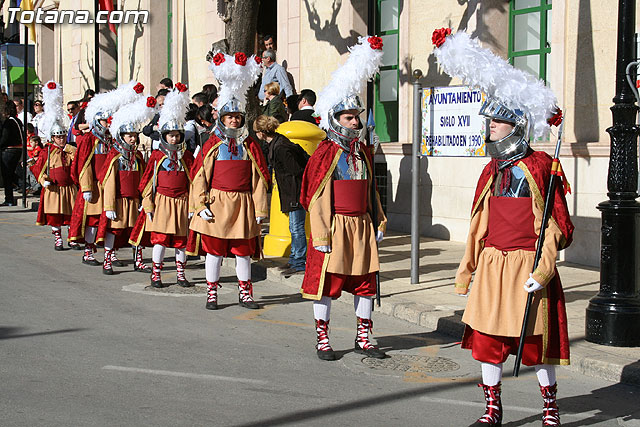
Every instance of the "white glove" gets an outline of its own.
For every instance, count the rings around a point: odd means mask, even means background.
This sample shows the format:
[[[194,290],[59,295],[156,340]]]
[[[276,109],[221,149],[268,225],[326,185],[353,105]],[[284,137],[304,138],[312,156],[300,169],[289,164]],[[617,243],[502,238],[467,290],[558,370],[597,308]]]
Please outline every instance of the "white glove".
[[[212,220],[213,219],[213,215],[211,211],[207,208],[206,208],[200,212],[199,215],[203,220],[208,221]]]
[[[46,179],[43,183],[43,187],[45,187],[45,188],[50,186],[51,184],[52,186],[52,182],[50,181],[46,181]]]
[[[105,211],[105,214],[107,218],[111,220],[115,220],[116,218],[116,212],[114,211],[108,210],[110,211]]]
[[[194,213],[193,212],[189,212],[188,214],[188,218],[189,220],[193,217]]]
[[[147,216],[148,221],[152,222],[153,220],[153,212],[149,212],[148,211]]]
[[[329,245],[324,245],[320,246],[314,246],[315,250],[325,253],[330,253],[331,251],[331,246]]]
[[[544,287],[532,277],[533,275],[534,274],[530,273],[530,277],[526,282],[524,286],[524,288],[528,293],[532,293],[542,289]]]
[[[262,224],[262,222],[267,218],[265,217],[256,217],[256,220],[258,224]]]
[[[143,206],[141,204],[138,209],[138,212],[141,212],[143,210]]]
[[[376,242],[379,243],[383,240],[384,234],[381,230],[377,230],[376,237]]]
[[[92,192],[90,191],[87,191],[83,192],[83,197],[85,201],[91,201],[92,197]]]

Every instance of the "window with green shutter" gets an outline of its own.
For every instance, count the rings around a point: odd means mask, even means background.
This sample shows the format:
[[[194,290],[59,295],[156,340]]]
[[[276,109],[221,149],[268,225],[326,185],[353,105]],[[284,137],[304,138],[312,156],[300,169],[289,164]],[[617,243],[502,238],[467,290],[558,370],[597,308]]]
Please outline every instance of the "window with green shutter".
[[[383,39],[383,58],[379,74],[376,78],[374,88],[375,96],[374,111],[376,126],[376,132],[380,138],[381,142],[398,142],[398,119],[399,57],[399,0],[377,0],[376,23],[376,34]]]
[[[546,82],[549,74],[549,60],[551,49],[550,43],[551,29],[551,16],[552,0],[512,0],[510,3],[509,36],[508,56],[511,64],[538,77]]]

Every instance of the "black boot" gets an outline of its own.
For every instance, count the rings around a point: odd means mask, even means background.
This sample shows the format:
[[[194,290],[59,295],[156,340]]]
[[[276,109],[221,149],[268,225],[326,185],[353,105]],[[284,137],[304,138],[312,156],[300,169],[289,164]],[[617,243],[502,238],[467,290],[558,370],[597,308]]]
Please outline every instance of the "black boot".
[[[328,361],[332,361],[336,360],[336,356],[334,351],[329,343],[328,331],[329,327],[329,320],[325,321],[320,319],[315,320],[316,325],[317,341],[316,347],[317,355],[320,360]]]
[[[373,326],[373,323],[371,319],[366,319],[357,317],[357,335],[355,340],[354,351],[355,353],[378,359],[382,359],[387,357],[387,355],[370,342],[368,335]]]
[[[253,295],[252,284],[250,280],[246,281],[238,281],[239,293],[239,305],[246,308],[251,309],[259,309],[260,307],[253,299]]]
[[[206,309],[211,310],[218,310],[217,297],[217,288],[220,287],[218,282],[207,282],[207,298]]]

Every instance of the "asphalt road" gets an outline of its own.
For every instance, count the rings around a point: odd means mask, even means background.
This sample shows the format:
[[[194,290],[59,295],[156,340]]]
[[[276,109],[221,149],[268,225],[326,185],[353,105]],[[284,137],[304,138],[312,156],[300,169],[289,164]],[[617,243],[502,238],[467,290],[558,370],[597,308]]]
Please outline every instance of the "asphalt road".
[[[255,282],[255,297],[265,308],[252,311],[238,307],[235,280],[228,265],[219,298],[222,309],[215,312],[205,310],[204,287],[183,294],[174,284],[162,292],[146,289],[148,275],[133,272],[132,266],[115,269],[118,275],[102,276],[100,268],[81,265],[81,251],[54,252],[49,228],[35,226],[35,213],[0,207],[0,426],[281,426],[286,425],[467,426],[483,413],[482,389],[477,388],[479,365],[450,338],[395,319],[374,313],[374,335],[379,345],[393,356],[382,361],[367,360],[352,352],[355,329],[355,318],[349,294],[332,305],[331,343],[341,356],[337,362],[322,362],[315,357],[315,338],[311,303],[300,298],[295,288],[263,280]],[[560,415],[565,426],[640,426],[639,389],[558,370]],[[503,379],[504,426],[540,426],[541,398],[533,370],[523,369],[520,377]],[[203,262],[191,262],[186,277],[202,285],[204,281]],[[163,280],[176,283],[172,259],[167,259]],[[121,250],[120,258],[129,258],[130,250]]]

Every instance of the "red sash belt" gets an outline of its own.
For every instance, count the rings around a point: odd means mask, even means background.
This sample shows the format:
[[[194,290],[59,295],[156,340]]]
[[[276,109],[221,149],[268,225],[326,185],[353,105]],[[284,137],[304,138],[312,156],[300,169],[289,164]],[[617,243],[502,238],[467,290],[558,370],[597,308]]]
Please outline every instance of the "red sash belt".
[[[157,178],[157,192],[168,197],[176,198],[188,192],[189,184],[186,173],[183,171],[159,171]]]
[[[214,170],[214,174],[211,187],[222,191],[233,192],[252,192],[251,182],[252,178],[251,160],[224,160],[215,162]]]
[[[365,178],[364,180],[334,180],[332,190],[333,190],[334,208],[335,213],[350,216],[359,216],[365,214],[367,210],[368,181]]]
[[[535,217],[532,210],[532,201],[531,197],[516,198],[492,196],[489,201],[489,227],[485,242],[485,247],[494,247],[499,250],[510,251],[521,249],[534,251],[538,236],[535,234],[534,223]]]
[[[139,186],[140,176],[139,171],[124,171],[120,170],[122,171],[118,171],[118,179],[116,191],[116,198],[134,198],[139,197],[138,186]]]
[[[91,165],[93,173],[94,179],[97,179],[97,177],[100,172],[101,171],[106,160],[107,154],[96,154],[94,153],[92,158]]]
[[[51,168],[49,171],[49,176],[53,182],[55,184],[59,186],[68,186],[73,184],[71,177],[70,170],[70,166],[62,166],[64,167]]]

